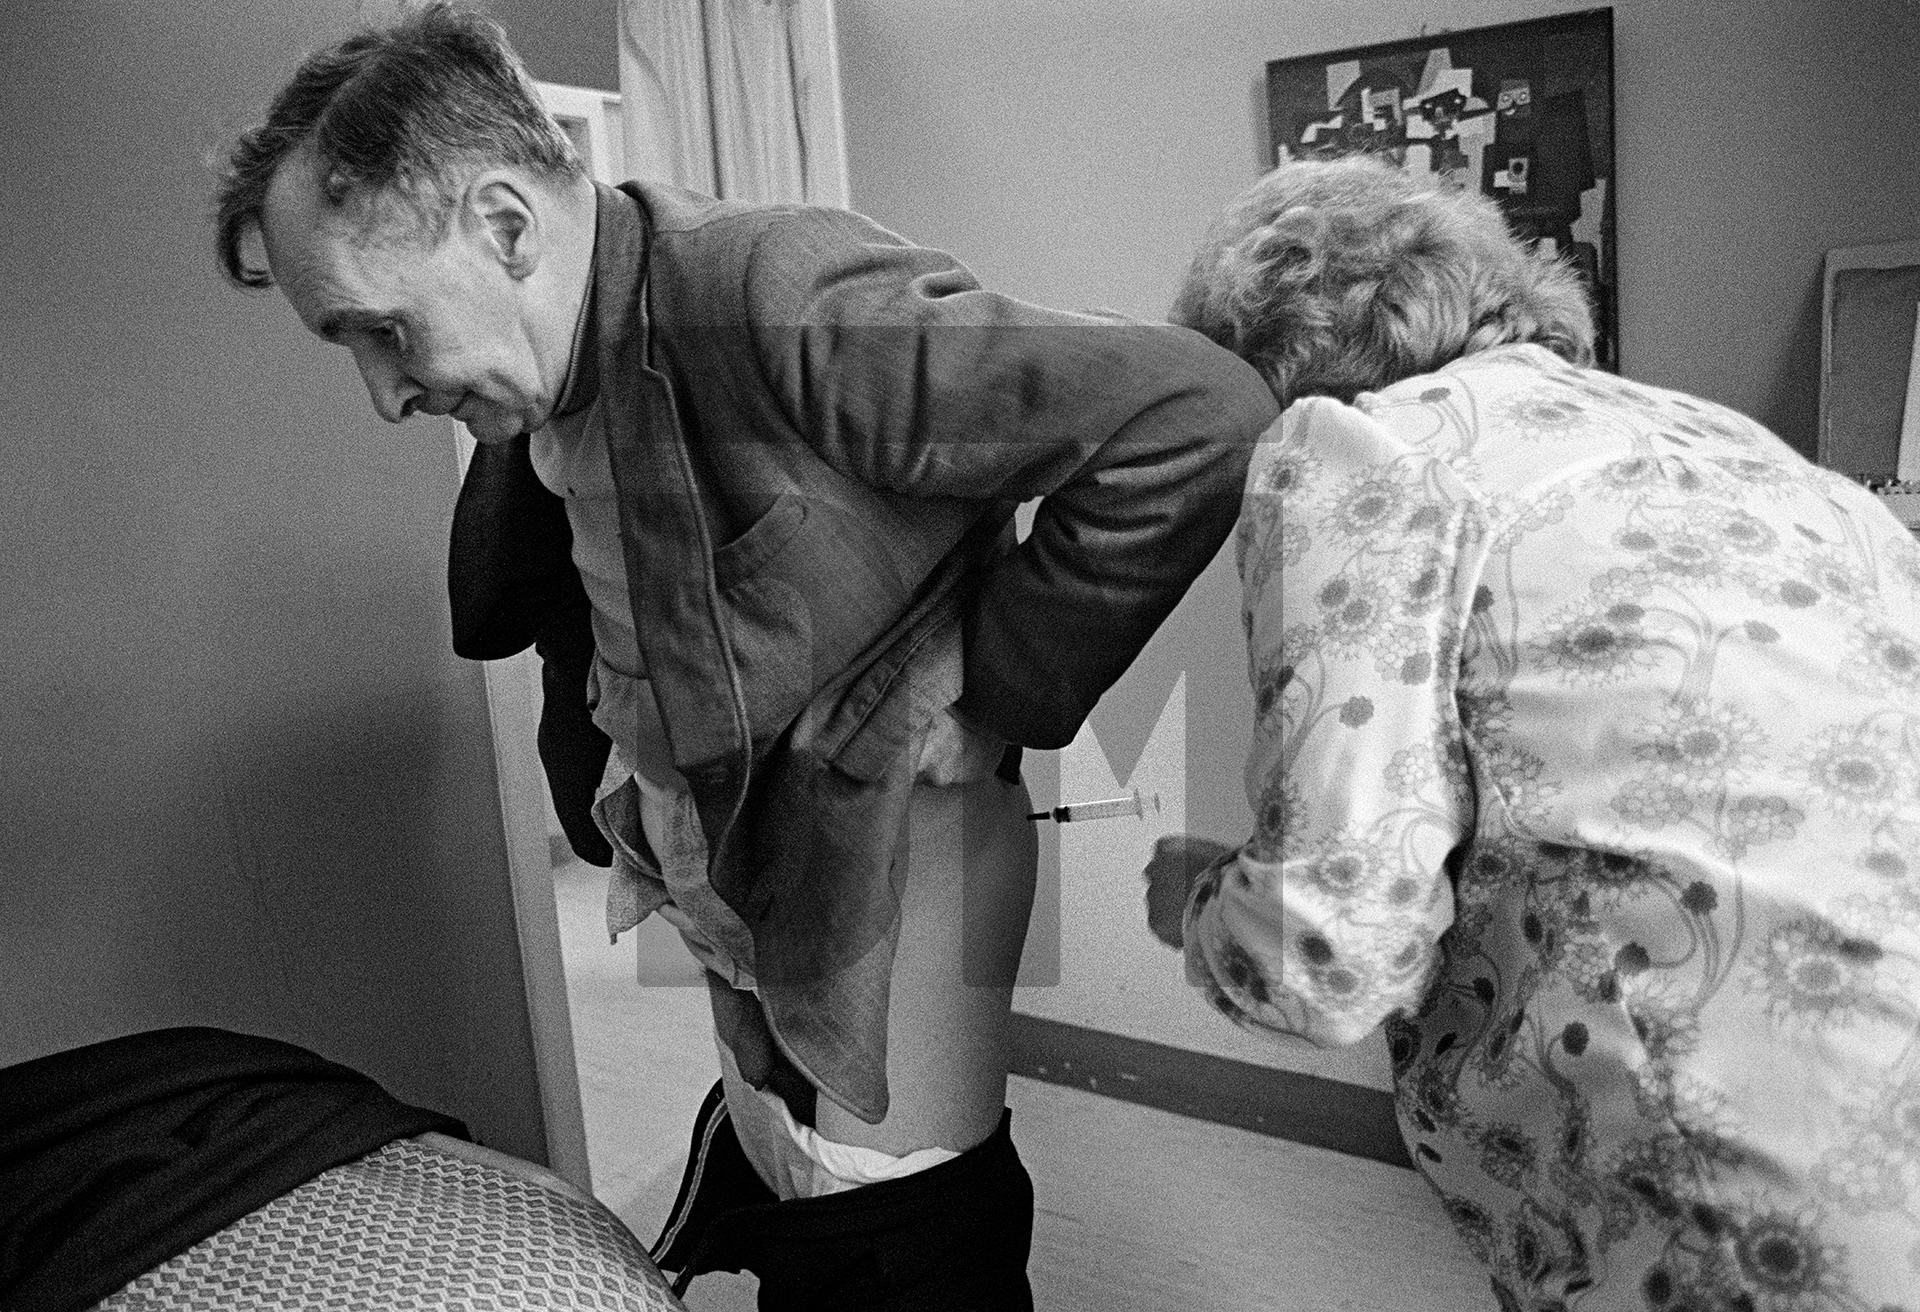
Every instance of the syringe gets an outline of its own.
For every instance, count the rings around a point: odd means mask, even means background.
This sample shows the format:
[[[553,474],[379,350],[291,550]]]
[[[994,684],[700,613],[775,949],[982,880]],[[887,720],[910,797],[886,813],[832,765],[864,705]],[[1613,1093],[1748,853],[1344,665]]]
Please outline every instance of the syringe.
[[[1150,809],[1156,815],[1161,807],[1157,792],[1143,797],[1137,788],[1129,797],[1063,805],[1031,814],[1027,818],[1033,821],[1051,819],[1061,823],[1127,816],[1144,817]]]

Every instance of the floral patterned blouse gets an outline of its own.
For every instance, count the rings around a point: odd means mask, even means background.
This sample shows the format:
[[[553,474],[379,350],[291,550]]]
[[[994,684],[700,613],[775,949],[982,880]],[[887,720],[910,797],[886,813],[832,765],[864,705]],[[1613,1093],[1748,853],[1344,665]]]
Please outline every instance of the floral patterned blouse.
[[[1508,1308],[1886,1312],[1920,1306],[1920,545],[1866,491],[1809,464],[1759,425],[1717,405],[1569,365],[1537,346],[1485,351],[1352,403],[1307,398],[1286,411],[1255,456],[1238,540],[1257,723],[1246,779],[1257,828],[1242,850],[1200,877],[1187,908],[1188,974],[1237,1022],[1343,1045],[1387,1022],[1404,1137]]]

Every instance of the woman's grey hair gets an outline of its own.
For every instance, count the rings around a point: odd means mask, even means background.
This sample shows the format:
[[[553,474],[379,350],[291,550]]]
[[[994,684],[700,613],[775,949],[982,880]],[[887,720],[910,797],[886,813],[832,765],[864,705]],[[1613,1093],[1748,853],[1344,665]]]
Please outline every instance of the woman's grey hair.
[[[221,170],[216,217],[217,249],[225,276],[240,286],[271,286],[270,272],[247,264],[240,247],[259,219],[275,172],[290,155],[310,146],[319,161],[326,201],[343,212],[354,206],[370,230],[386,201],[399,201],[424,229],[441,232],[463,180],[476,168],[507,164],[559,181],[584,177],[584,168],[571,143],[544,109],[530,77],[497,22],[451,3],[428,3],[391,27],[362,32],[305,59],[285,88],[274,99],[265,122],[238,137]]]
[[[1283,406],[1306,394],[1345,399],[1442,366],[1461,356],[1506,343],[1538,343],[1578,365],[1593,362],[1592,312],[1577,273],[1556,259],[1538,254],[1515,238],[1492,200],[1368,156],[1285,162],[1228,205],[1194,259],[1169,317],[1209,336],[1259,368]]]

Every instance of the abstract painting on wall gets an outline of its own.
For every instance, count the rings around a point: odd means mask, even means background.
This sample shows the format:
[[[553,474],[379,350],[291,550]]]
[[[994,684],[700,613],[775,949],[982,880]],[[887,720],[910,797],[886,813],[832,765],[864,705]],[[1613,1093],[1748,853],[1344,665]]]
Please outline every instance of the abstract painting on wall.
[[[1274,163],[1366,151],[1386,155],[1402,166],[1487,195],[1498,203],[1516,234],[1574,265],[1590,292],[1599,334],[1597,353],[1604,368],[1618,369],[1614,203],[1612,9],[1603,9],[1271,61],[1265,78]]]

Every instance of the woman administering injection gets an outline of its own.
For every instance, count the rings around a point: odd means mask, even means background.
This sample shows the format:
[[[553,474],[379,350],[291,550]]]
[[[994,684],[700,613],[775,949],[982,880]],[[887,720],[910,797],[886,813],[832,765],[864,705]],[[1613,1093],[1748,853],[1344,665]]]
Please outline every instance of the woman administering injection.
[[[1165,841],[1153,864],[1161,931],[1183,936],[1188,970],[1217,1009],[1243,1025],[1344,1045],[1387,1023],[1403,1136],[1507,1309],[1798,1311],[1912,1309],[1920,1282],[1920,546],[1865,489],[1810,465],[1774,435],[1722,406],[1593,371],[1587,304],[1571,274],[1514,242],[1492,203],[1366,160],[1284,164],[1231,206],[1196,259],[1173,314],[1260,366],[1286,410],[1253,460],[1237,539],[1257,714],[1248,787],[1256,829],[1236,851]]]

